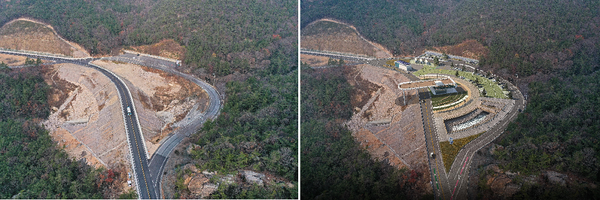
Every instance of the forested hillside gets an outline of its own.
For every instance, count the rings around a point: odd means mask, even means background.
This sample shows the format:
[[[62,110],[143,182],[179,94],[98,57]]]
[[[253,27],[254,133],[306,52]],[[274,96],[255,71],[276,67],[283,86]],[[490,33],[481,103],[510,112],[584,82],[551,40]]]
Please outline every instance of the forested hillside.
[[[490,49],[489,54],[481,60],[482,68],[491,70],[508,78],[527,77],[532,79],[518,86],[526,90],[527,83],[536,80],[546,80],[558,71],[572,67],[575,55],[586,48],[598,48],[589,44],[599,40],[600,3],[596,1],[527,0],[523,1],[480,1],[476,0],[442,1],[435,0],[421,1],[387,1],[383,0],[367,1],[352,0],[348,1],[327,0],[321,1],[306,1],[301,2],[302,27],[315,20],[328,17],[344,21],[353,25],[367,38],[385,46],[396,54],[419,54],[423,48],[434,46],[455,45],[467,39],[475,39]]]
[[[335,69],[321,69],[315,70],[303,65],[302,72],[302,109],[301,134],[302,138],[301,163],[302,167],[301,188],[302,198],[311,199],[397,199],[416,198],[416,194],[410,190],[415,184],[416,179],[421,178],[413,171],[399,170],[383,161],[374,160],[369,153],[356,142],[348,129],[344,127],[343,122],[349,119],[352,114],[350,99],[353,88],[348,83],[342,72],[342,67]]]
[[[92,54],[104,54],[113,53],[121,47],[156,43],[163,39],[173,39],[186,47],[185,63],[190,69],[222,76],[233,73],[234,71],[247,72],[252,68],[264,68],[284,57],[290,59],[296,57],[297,48],[296,39],[297,1],[277,1],[255,0],[249,1],[235,0],[213,1],[178,0],[155,1],[147,0],[118,0],[98,1],[70,0],[64,1],[22,0],[20,1],[0,1],[0,25],[20,17],[30,17],[47,23],[53,26],[62,37],[82,45]],[[278,64],[282,71],[287,71],[297,65],[286,65]]]
[[[423,1],[339,1],[327,0],[323,1],[302,1],[302,27],[319,18],[329,17],[353,24],[364,36],[389,48],[396,54],[419,54],[418,50],[433,46],[454,45],[468,39],[477,40],[489,49],[489,55],[480,58],[480,68],[490,71],[516,83],[522,92],[529,97],[526,109],[508,128],[502,138],[495,142],[502,145],[505,149],[496,151],[492,163],[498,163],[501,169],[520,173],[511,181],[523,185],[513,197],[521,199],[539,198],[580,199],[595,198],[599,193],[595,186],[588,186],[589,182],[596,185],[600,182],[598,169],[600,157],[600,147],[597,143],[599,128],[598,123],[600,110],[598,96],[600,61],[600,1],[527,0],[523,1],[478,1],[474,0],[442,1],[435,0]],[[546,181],[524,184],[526,176],[540,177],[547,170],[568,174],[572,179],[564,186],[550,184]],[[480,174],[479,198],[501,198],[494,195],[484,172]]]
[[[39,125],[40,120],[46,118],[49,113],[49,106],[47,100],[48,85],[44,81],[38,69],[21,69],[13,71],[9,69],[2,63],[0,67],[0,174],[0,198],[6,199],[15,197],[16,198],[115,198],[115,191],[111,190],[116,175],[112,170],[96,169],[88,165],[83,161],[76,161],[70,158],[64,150],[53,142],[45,129]]]
[[[21,17],[29,17],[52,25],[62,37],[81,45],[94,55],[116,54],[120,48],[157,43],[164,39],[172,39],[184,47],[183,65],[179,70],[205,78],[210,77],[209,83],[215,85],[225,97],[223,110],[218,118],[209,122],[193,136],[205,149],[193,152],[192,161],[202,163],[203,170],[218,171],[222,173],[246,169],[268,174],[291,182],[291,186],[282,187],[279,183],[263,187],[242,185],[221,185],[218,192],[213,194],[212,198],[295,198],[297,194],[297,91],[297,1],[291,0],[270,1],[266,0],[233,0],[211,1],[183,0],[115,0],[99,1],[77,0],[54,1],[36,0],[21,0],[17,1],[0,1],[0,24]],[[103,188],[101,184],[93,190],[76,190],[89,196],[58,196],[54,193],[66,194],[65,183],[47,197],[58,198],[90,198]],[[34,112],[45,113],[41,118],[47,117],[47,109],[20,101],[0,112],[21,114],[25,106],[39,109]],[[85,176],[79,173],[61,177],[72,178],[69,184],[77,178]],[[85,180],[96,181],[103,180],[92,174]],[[179,194],[185,194],[187,188],[178,188]],[[23,188],[16,188],[7,193],[13,194]],[[98,175],[103,171],[90,170]],[[30,183],[37,183],[39,179],[32,179]],[[3,171],[3,176],[9,176],[9,172]],[[14,92],[28,94],[26,90]],[[51,184],[47,187],[53,187],[61,184]],[[86,188],[86,183],[77,185]]]
[[[289,181],[296,183],[298,175],[297,108],[297,70],[291,73],[267,75],[259,79],[252,77],[243,82],[228,82],[227,87],[227,94],[229,98],[222,111],[221,115],[214,121],[208,121],[199,132],[197,144],[201,146],[201,149],[192,151],[192,158],[201,164],[201,168],[218,171],[225,174],[242,169],[248,169],[267,172],[283,177]],[[273,185],[264,188],[258,187],[246,187],[239,185],[221,185],[219,193],[212,195],[218,198],[297,198],[297,184],[294,184],[296,189]]]
[[[558,198],[563,199],[595,199],[600,193],[599,188],[589,187],[587,183],[599,184],[600,180],[600,145],[597,140],[600,136],[600,76],[599,70],[587,71],[591,69],[598,69],[600,57],[596,51],[594,54],[584,56],[594,59],[589,62],[575,64],[573,75],[568,72],[561,73],[561,76],[552,78],[547,82],[533,82],[529,85],[531,97],[524,113],[519,115],[515,122],[510,124],[505,133],[505,138],[497,142],[506,148],[496,151],[494,156],[505,170],[521,172],[521,178],[531,175],[537,175],[547,170],[572,173],[577,176],[569,175],[573,179],[577,179],[576,183],[569,183],[569,187],[562,187],[555,185],[526,184],[515,197],[525,199],[534,197],[542,199]],[[481,194],[490,193],[487,187],[482,187]]]

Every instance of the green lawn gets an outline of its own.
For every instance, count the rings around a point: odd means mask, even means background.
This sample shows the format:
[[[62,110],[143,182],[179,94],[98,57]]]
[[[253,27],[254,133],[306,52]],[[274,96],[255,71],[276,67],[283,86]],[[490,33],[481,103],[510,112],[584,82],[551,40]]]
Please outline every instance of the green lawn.
[[[490,80],[484,77],[471,74],[470,72],[466,72],[458,71],[460,76],[462,76],[470,80],[474,80],[478,77],[480,84],[482,84],[487,93],[484,97],[498,98],[507,99],[508,97],[504,95],[501,88],[499,87],[497,83]],[[418,71],[413,73],[416,76],[435,73],[451,75],[455,75],[457,71],[451,70],[437,69],[434,67],[425,66],[424,68]]]
[[[440,147],[441,149],[443,162],[447,173],[450,169],[454,161],[456,156],[462,147],[469,143],[471,141],[478,137],[485,132],[482,132],[482,133],[464,138],[454,140],[452,145],[450,145],[448,141],[442,142],[440,142]]]
[[[391,66],[392,66],[396,65],[393,63],[398,60],[392,59],[394,60],[387,60],[386,63],[387,64]]]
[[[459,100],[468,94],[466,92],[462,92],[460,93],[456,93],[440,95],[433,95],[431,92],[432,100],[432,106],[435,107],[450,104]]]

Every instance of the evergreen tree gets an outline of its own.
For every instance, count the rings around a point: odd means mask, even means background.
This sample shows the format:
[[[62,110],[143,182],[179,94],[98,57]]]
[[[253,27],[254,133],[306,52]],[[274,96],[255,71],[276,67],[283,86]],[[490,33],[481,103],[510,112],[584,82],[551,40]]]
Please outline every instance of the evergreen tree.
[[[25,65],[30,65],[35,63],[34,60],[31,59],[27,57],[25,61]]]
[[[10,69],[6,63],[2,62],[0,64],[0,71],[5,72],[10,71]]]
[[[335,59],[331,58],[329,58],[328,63],[328,65],[331,65],[329,66],[333,65],[337,65],[337,61]]]

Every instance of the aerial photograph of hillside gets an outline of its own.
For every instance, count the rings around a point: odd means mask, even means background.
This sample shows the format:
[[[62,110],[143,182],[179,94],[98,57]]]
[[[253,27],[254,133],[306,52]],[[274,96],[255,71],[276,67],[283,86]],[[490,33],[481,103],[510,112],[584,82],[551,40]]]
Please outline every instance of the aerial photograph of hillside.
[[[300,0],[301,129],[300,166],[301,199],[598,199],[600,191],[600,8],[600,1],[556,0],[507,0],[503,1],[459,0],[446,1],[434,0]]]
[[[295,199],[299,198],[298,115],[298,0],[227,0],[207,1],[185,0],[106,0],[100,1],[78,0],[8,0],[0,2],[0,199],[20,198],[31,199],[113,199],[120,198],[139,199],[212,198],[235,199]]]

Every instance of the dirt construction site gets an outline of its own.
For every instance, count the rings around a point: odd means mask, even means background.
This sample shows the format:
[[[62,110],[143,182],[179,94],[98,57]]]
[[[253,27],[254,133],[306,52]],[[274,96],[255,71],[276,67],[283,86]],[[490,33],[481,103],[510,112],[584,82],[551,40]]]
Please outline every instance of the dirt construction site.
[[[119,163],[128,164],[126,157],[128,153],[125,131],[117,93],[113,83],[107,78],[95,70],[71,64],[60,64],[52,67],[45,72],[46,81],[51,87],[50,102],[52,111],[49,119],[44,124],[52,136],[54,140],[76,159],[85,158],[88,163],[97,167],[102,166],[110,168]],[[136,105],[142,105],[136,107],[145,141],[150,155],[158,148],[160,140],[173,131],[191,108],[195,106],[202,111],[207,107],[207,94],[196,85],[180,77],[170,75],[160,71],[140,66],[129,64],[120,64],[104,61],[97,61],[94,63],[112,71],[123,78],[130,89]]]
[[[403,93],[398,88],[398,83],[410,81],[406,77],[396,71],[364,64],[355,66],[347,76],[349,82],[356,90],[352,97],[351,103],[355,107],[353,117],[345,124],[351,129],[356,140],[372,155],[380,160],[386,161],[391,165],[400,168],[414,169],[425,174],[418,184],[422,190],[432,189],[425,186],[429,184],[429,173],[427,165],[427,154],[420,108],[418,102],[419,100],[415,91],[406,92],[406,105],[404,104]]]
[[[68,63],[50,65],[44,60],[48,65],[34,68],[40,70],[45,81],[49,85],[48,100],[50,108],[50,115],[42,124],[48,131],[54,142],[76,160],[82,160],[94,167],[112,169],[122,172],[132,172],[130,154],[126,136],[124,121],[118,93],[114,83],[107,77],[95,69]],[[199,114],[207,109],[209,102],[208,94],[201,87],[182,77],[151,68],[122,62],[97,60],[92,64],[95,64],[111,71],[122,79],[128,87],[134,102],[146,147],[150,156],[158,149],[161,141],[178,128],[190,124],[196,118],[204,116]],[[74,43],[65,40],[58,35],[51,26],[26,18],[21,18],[9,22],[0,28],[0,48],[21,51],[72,57],[90,57],[85,49]],[[177,58],[184,54],[183,48],[173,41],[162,41],[158,44],[132,48]],[[26,57],[0,54],[0,61],[12,66],[24,65]],[[127,189],[127,173],[121,173],[120,182]]]

